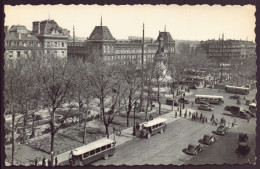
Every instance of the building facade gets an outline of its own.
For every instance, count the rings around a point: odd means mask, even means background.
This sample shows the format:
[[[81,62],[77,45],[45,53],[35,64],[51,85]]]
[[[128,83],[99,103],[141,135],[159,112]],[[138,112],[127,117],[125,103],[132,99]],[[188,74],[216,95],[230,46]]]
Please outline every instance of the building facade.
[[[213,40],[203,41],[201,42],[201,46],[207,51],[208,57],[251,57],[255,57],[256,55],[255,48],[256,50],[256,45],[254,42],[245,40],[235,40],[227,39],[229,40],[224,40],[224,35],[222,35],[222,39],[219,38],[219,40]]]
[[[34,55],[53,54],[62,57],[67,57],[67,42],[70,37],[69,34],[70,33],[67,29],[63,29],[53,20],[46,20],[39,22],[33,22],[33,31],[28,30],[25,26],[21,25],[15,25],[10,28],[10,30],[8,26],[5,26],[5,42],[4,40],[5,46],[5,58],[14,59],[21,57],[28,57]]]
[[[81,59],[85,61],[93,61],[93,59],[101,57],[105,60],[110,61],[119,61],[125,64],[131,61],[137,61],[137,63],[141,63],[142,53],[142,37],[135,37],[131,36],[126,40],[116,40],[112,35],[108,27],[100,25],[101,26],[96,26],[86,41],[82,42],[72,41],[68,42],[68,57],[71,59]],[[158,48],[158,42],[153,40],[152,38],[144,38],[144,62],[153,61],[156,52]],[[175,52],[175,43],[172,38],[169,32],[160,32],[159,34],[162,38],[164,44],[164,52],[167,57],[171,55]]]

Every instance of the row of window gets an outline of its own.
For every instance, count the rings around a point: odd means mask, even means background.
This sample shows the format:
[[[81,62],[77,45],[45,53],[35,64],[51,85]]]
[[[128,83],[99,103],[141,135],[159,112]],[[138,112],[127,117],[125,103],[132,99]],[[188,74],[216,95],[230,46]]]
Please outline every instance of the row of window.
[[[115,60],[128,59],[128,60],[133,59],[141,59],[141,55],[114,55],[116,56],[111,56],[109,59]],[[144,59],[149,59],[154,57],[154,54],[146,54],[148,55],[144,55]],[[106,56],[105,59],[107,59]]]
[[[103,146],[96,149],[90,151],[83,154],[83,158],[86,158],[90,156],[94,155],[98,153],[106,150],[111,148],[113,146],[110,144]]]
[[[46,41],[45,44],[46,47],[66,47],[66,42],[62,42],[52,41]]]
[[[29,41],[30,42],[26,41],[5,41],[5,46],[18,47],[41,47],[41,44],[39,42]]]
[[[155,129],[164,125],[164,123],[161,123],[157,124],[153,126],[152,125],[152,129]]]

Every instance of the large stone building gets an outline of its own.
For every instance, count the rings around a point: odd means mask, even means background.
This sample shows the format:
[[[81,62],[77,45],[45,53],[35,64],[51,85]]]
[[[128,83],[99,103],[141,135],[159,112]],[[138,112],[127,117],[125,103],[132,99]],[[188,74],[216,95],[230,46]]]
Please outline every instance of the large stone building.
[[[142,37],[129,37],[128,40],[116,40],[112,35],[108,27],[106,26],[102,26],[102,22],[100,26],[96,26],[86,41],[82,42],[72,41],[68,42],[68,57],[71,59],[77,59],[79,58],[85,61],[93,61],[93,59],[100,57],[108,61],[118,61],[122,62],[126,64],[130,61],[134,60],[141,64],[142,50]],[[145,38],[144,43],[144,63],[150,60],[153,61],[156,52],[158,48],[158,42],[153,40],[152,38]],[[175,43],[172,38],[169,32],[160,32],[159,34],[162,38],[164,44],[164,52],[167,57],[171,55],[175,52]]]
[[[33,22],[33,31],[28,30],[25,26],[19,25],[15,25],[10,28],[10,30],[8,26],[5,26],[5,36],[6,34],[5,41],[5,58],[16,59],[23,56],[26,57],[34,55],[51,54],[56,55],[62,57],[67,57],[67,42],[70,37],[69,35],[69,31],[58,26],[58,24],[53,20],[46,20],[39,22]]]
[[[254,42],[245,40],[235,40],[227,39],[229,40],[224,40],[224,33],[222,36],[222,39],[214,40],[203,41],[201,42],[201,46],[207,51],[208,57],[251,57],[256,56],[256,51],[255,53],[256,45]]]
[[[14,59],[16,59],[20,57],[25,56],[25,57],[29,56],[34,52],[42,52],[42,45],[39,39],[28,30],[27,29],[25,26],[19,25],[15,25],[10,28],[7,26],[5,26],[5,36],[6,34],[5,41],[5,58]]]

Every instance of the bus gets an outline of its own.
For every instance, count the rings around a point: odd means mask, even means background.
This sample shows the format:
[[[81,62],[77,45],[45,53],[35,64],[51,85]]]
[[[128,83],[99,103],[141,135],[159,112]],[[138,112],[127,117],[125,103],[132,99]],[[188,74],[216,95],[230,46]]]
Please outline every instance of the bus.
[[[256,113],[256,103],[253,103],[249,104],[249,109],[252,113]]]
[[[226,85],[225,88],[225,90],[227,93],[240,94],[246,95],[249,94],[249,89],[244,87],[230,86]]]
[[[195,103],[200,104],[202,102],[207,102],[211,104],[220,104],[224,103],[223,96],[207,95],[195,95]]]
[[[166,119],[164,118],[156,118],[152,120],[144,123],[140,126],[138,126],[136,133],[137,136],[144,137],[148,138],[148,139],[153,135],[160,132],[161,133],[162,133],[166,130],[167,126],[166,123]]]
[[[104,138],[99,140],[98,140],[83,146],[75,149],[71,151],[69,159],[70,163],[70,165],[75,166],[82,166],[90,163],[100,159],[102,158],[106,160],[107,158],[115,153],[115,141],[114,141],[110,139]]]

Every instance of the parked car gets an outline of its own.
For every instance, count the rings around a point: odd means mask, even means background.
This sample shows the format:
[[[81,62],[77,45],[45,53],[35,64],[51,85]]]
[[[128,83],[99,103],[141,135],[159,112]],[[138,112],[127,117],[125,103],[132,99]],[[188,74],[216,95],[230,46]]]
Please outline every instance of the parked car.
[[[215,109],[211,106],[202,104],[202,105],[199,106],[198,109],[202,110],[211,111]]]
[[[202,138],[202,143],[205,144],[209,145],[215,142],[216,140],[216,139],[215,135],[211,134],[213,135],[204,135],[203,140]]]
[[[239,95],[233,95],[228,97],[231,99],[241,99]]]
[[[185,102],[183,103],[188,104],[190,103],[190,101],[184,98],[179,98],[178,102],[181,103]]]
[[[185,153],[192,155],[196,155],[201,151],[202,151],[203,146],[199,144],[189,144],[187,150],[186,148]]]
[[[219,135],[226,135],[228,128],[224,126],[219,126],[216,131],[215,133]]]
[[[199,104],[209,105],[210,107],[210,104],[208,102],[200,101]]]
[[[230,111],[231,107],[232,106],[225,106],[225,108],[224,109],[228,111]]]
[[[167,98],[166,101],[167,106],[168,105],[172,105],[173,104],[175,106],[179,106],[179,102],[176,102],[178,101],[171,99],[173,98]]]
[[[243,110],[244,114],[247,114],[251,116],[252,117],[256,117],[255,113],[252,112],[248,110]]]

